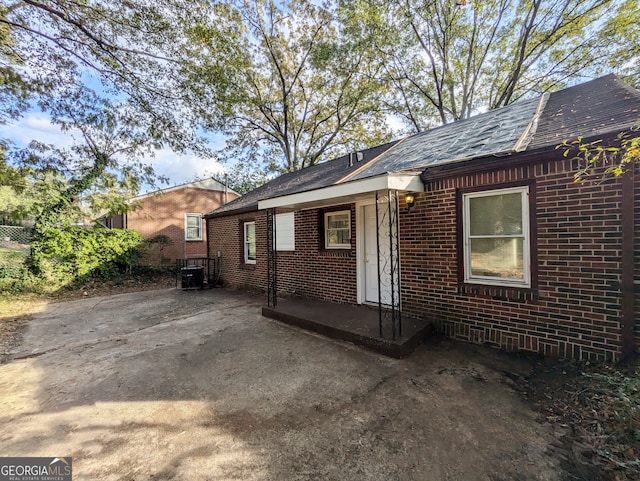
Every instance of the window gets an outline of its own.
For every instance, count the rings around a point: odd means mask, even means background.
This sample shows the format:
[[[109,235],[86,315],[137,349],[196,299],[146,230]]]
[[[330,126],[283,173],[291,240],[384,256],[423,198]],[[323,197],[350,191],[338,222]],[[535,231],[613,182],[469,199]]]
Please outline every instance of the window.
[[[247,264],[256,264],[256,245],[255,226],[255,222],[245,222],[243,227],[244,235],[243,245],[244,247],[244,262]]]
[[[277,214],[275,217],[276,249],[278,251],[295,251],[295,217],[293,212],[291,213]]]
[[[202,241],[202,215],[199,213],[185,213],[185,239],[188,241]]]
[[[513,285],[525,287],[531,287],[530,261],[529,204],[529,189],[525,186],[513,188],[463,194],[464,272],[464,282],[503,285]]]
[[[334,248],[339,249],[351,249],[351,230],[350,211],[341,211],[337,212],[324,213],[325,239],[325,248],[330,249]]]

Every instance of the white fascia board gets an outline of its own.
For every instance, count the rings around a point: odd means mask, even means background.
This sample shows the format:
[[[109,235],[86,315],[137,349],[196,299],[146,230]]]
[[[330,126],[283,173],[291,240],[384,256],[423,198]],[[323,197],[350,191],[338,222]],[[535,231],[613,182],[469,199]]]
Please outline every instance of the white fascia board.
[[[305,204],[323,202],[331,203],[332,199],[353,197],[361,194],[383,190],[399,190],[417,192],[424,192],[424,186],[420,178],[419,174],[396,174],[390,173],[385,175],[354,181],[348,182],[319,189],[266,199],[258,202],[258,209],[261,210],[272,208],[299,207]]]

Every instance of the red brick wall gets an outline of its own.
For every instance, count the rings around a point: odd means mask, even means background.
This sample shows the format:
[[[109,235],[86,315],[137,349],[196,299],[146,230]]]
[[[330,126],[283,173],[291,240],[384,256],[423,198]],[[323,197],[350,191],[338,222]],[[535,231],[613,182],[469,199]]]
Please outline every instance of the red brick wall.
[[[326,210],[351,210],[351,249],[339,249],[327,250],[322,248],[321,242],[324,238],[324,232],[319,232],[320,219],[324,211],[312,210],[296,212],[295,229],[295,252],[278,252],[278,288],[286,292],[309,297],[313,297],[330,301],[355,304],[357,302],[355,205],[345,205],[332,207]]]
[[[159,259],[149,259],[153,261],[160,261],[159,256],[168,261],[186,257],[205,257],[207,253],[206,234],[203,220],[203,241],[185,241],[184,218],[184,213],[200,213],[205,214],[215,209],[223,204],[225,200],[225,192],[189,187],[185,187],[163,193],[158,196],[149,196],[141,200],[142,208],[128,213],[127,218],[127,228],[136,231],[143,236],[150,239],[158,235],[165,235],[170,239],[170,243],[159,252],[153,254]],[[238,196],[229,192],[229,202]]]
[[[635,299],[635,337],[636,345],[640,346],[640,163],[636,163],[634,175],[634,230],[635,234],[634,263],[634,277]]]
[[[224,284],[228,286],[253,290],[265,290],[267,278],[266,239],[266,212],[251,212],[246,214],[234,215],[219,217],[207,220],[207,234],[209,241],[210,255],[215,258],[220,252],[221,262],[221,278]],[[255,264],[244,264],[243,256],[243,223],[255,220],[256,226],[256,253],[257,259]]]
[[[620,348],[620,267],[621,240],[620,183],[616,180],[578,184],[572,183],[575,166],[566,160],[435,181],[426,185],[427,193],[416,196],[416,208],[408,215],[401,215],[402,299],[404,313],[434,321],[439,330],[452,337],[475,343],[489,343],[511,350],[524,350],[557,356],[611,359],[618,357]],[[458,278],[458,258],[456,228],[456,189],[483,186],[490,188],[497,184],[528,180],[536,178],[534,189],[536,197],[538,292],[520,292],[516,289],[496,289],[470,294],[460,288]]]
[[[295,252],[277,252],[278,268],[278,290],[280,294],[292,294],[322,299],[335,302],[356,303],[355,207],[351,205],[334,207],[330,210],[351,210],[352,236],[350,250],[325,250],[319,248],[318,229],[320,212],[316,210],[299,211],[295,215]],[[211,255],[216,255],[219,250],[222,255],[222,278],[227,286],[266,290],[267,273],[266,212],[252,212],[252,213],[209,219],[208,227]],[[242,237],[242,222],[255,220],[256,226],[257,260],[255,265],[243,264]]]
[[[400,215],[402,306],[404,314],[433,321],[437,329],[449,336],[473,343],[488,343],[509,350],[519,350],[584,359],[616,359],[620,355],[621,193],[620,181],[614,179],[577,184],[573,182],[574,166],[568,159],[432,181],[426,187],[426,193],[416,195],[416,204],[410,213],[403,204]],[[457,241],[457,201],[459,188],[496,188],[513,183],[528,183],[535,198],[535,248],[537,259],[537,286],[533,289],[499,288],[488,289],[460,283]],[[278,291],[340,302],[356,303],[355,209],[352,204],[352,249],[345,252],[323,252],[318,241],[319,212],[315,210],[296,212],[296,252],[278,253]],[[212,255],[219,250],[223,253],[223,280],[231,285],[266,289],[266,216],[263,211],[211,219],[208,226]],[[257,265],[243,266],[241,260],[241,223],[243,219],[255,219],[257,235]],[[635,177],[636,193],[635,227],[640,233],[640,173]],[[635,280],[640,283],[640,237],[636,233]],[[640,320],[640,302],[636,293],[636,319]],[[636,322],[636,343],[640,346],[640,324]]]

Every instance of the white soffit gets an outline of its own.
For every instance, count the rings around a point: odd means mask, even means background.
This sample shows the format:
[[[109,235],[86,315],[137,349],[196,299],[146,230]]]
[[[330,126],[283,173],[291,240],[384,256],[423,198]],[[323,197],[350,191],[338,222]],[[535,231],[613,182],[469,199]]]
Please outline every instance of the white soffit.
[[[395,190],[415,192],[424,192],[424,187],[419,174],[391,173],[385,175],[334,185],[319,189],[266,199],[258,202],[258,210],[287,207],[302,208],[309,204],[318,205],[322,204],[335,205],[337,199],[343,199],[347,202],[352,201],[354,197],[367,193],[371,193],[382,190]]]

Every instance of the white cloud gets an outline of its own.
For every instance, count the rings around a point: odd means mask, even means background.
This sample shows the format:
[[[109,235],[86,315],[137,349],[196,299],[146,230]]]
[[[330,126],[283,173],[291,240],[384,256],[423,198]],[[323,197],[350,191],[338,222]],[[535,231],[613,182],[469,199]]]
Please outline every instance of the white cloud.
[[[62,132],[58,126],[51,124],[47,116],[43,114],[33,113],[29,113],[16,122],[0,126],[0,136],[12,142],[18,147],[25,147],[33,140],[35,140],[60,147],[67,147],[73,143],[73,136],[71,132]]]
[[[68,147],[75,141],[72,132],[62,132],[59,127],[51,123],[46,115],[34,112],[30,112],[17,121],[6,125],[0,125],[0,137],[11,141],[19,148],[26,147],[32,140],[36,140],[59,147]],[[169,186],[188,182],[199,176],[221,173],[223,168],[217,160],[210,158],[202,158],[192,154],[177,154],[168,149],[156,150],[154,157],[147,158],[147,163],[151,164],[157,174],[169,178]],[[214,149],[223,146],[223,141],[214,136],[212,140]]]
[[[148,163],[152,165],[157,174],[165,176],[169,178],[169,185],[174,185],[188,182],[199,176],[208,175],[221,173],[223,169],[222,165],[215,159],[211,158],[202,158],[192,154],[177,154],[168,149],[162,149],[155,152],[155,157],[149,159]]]

